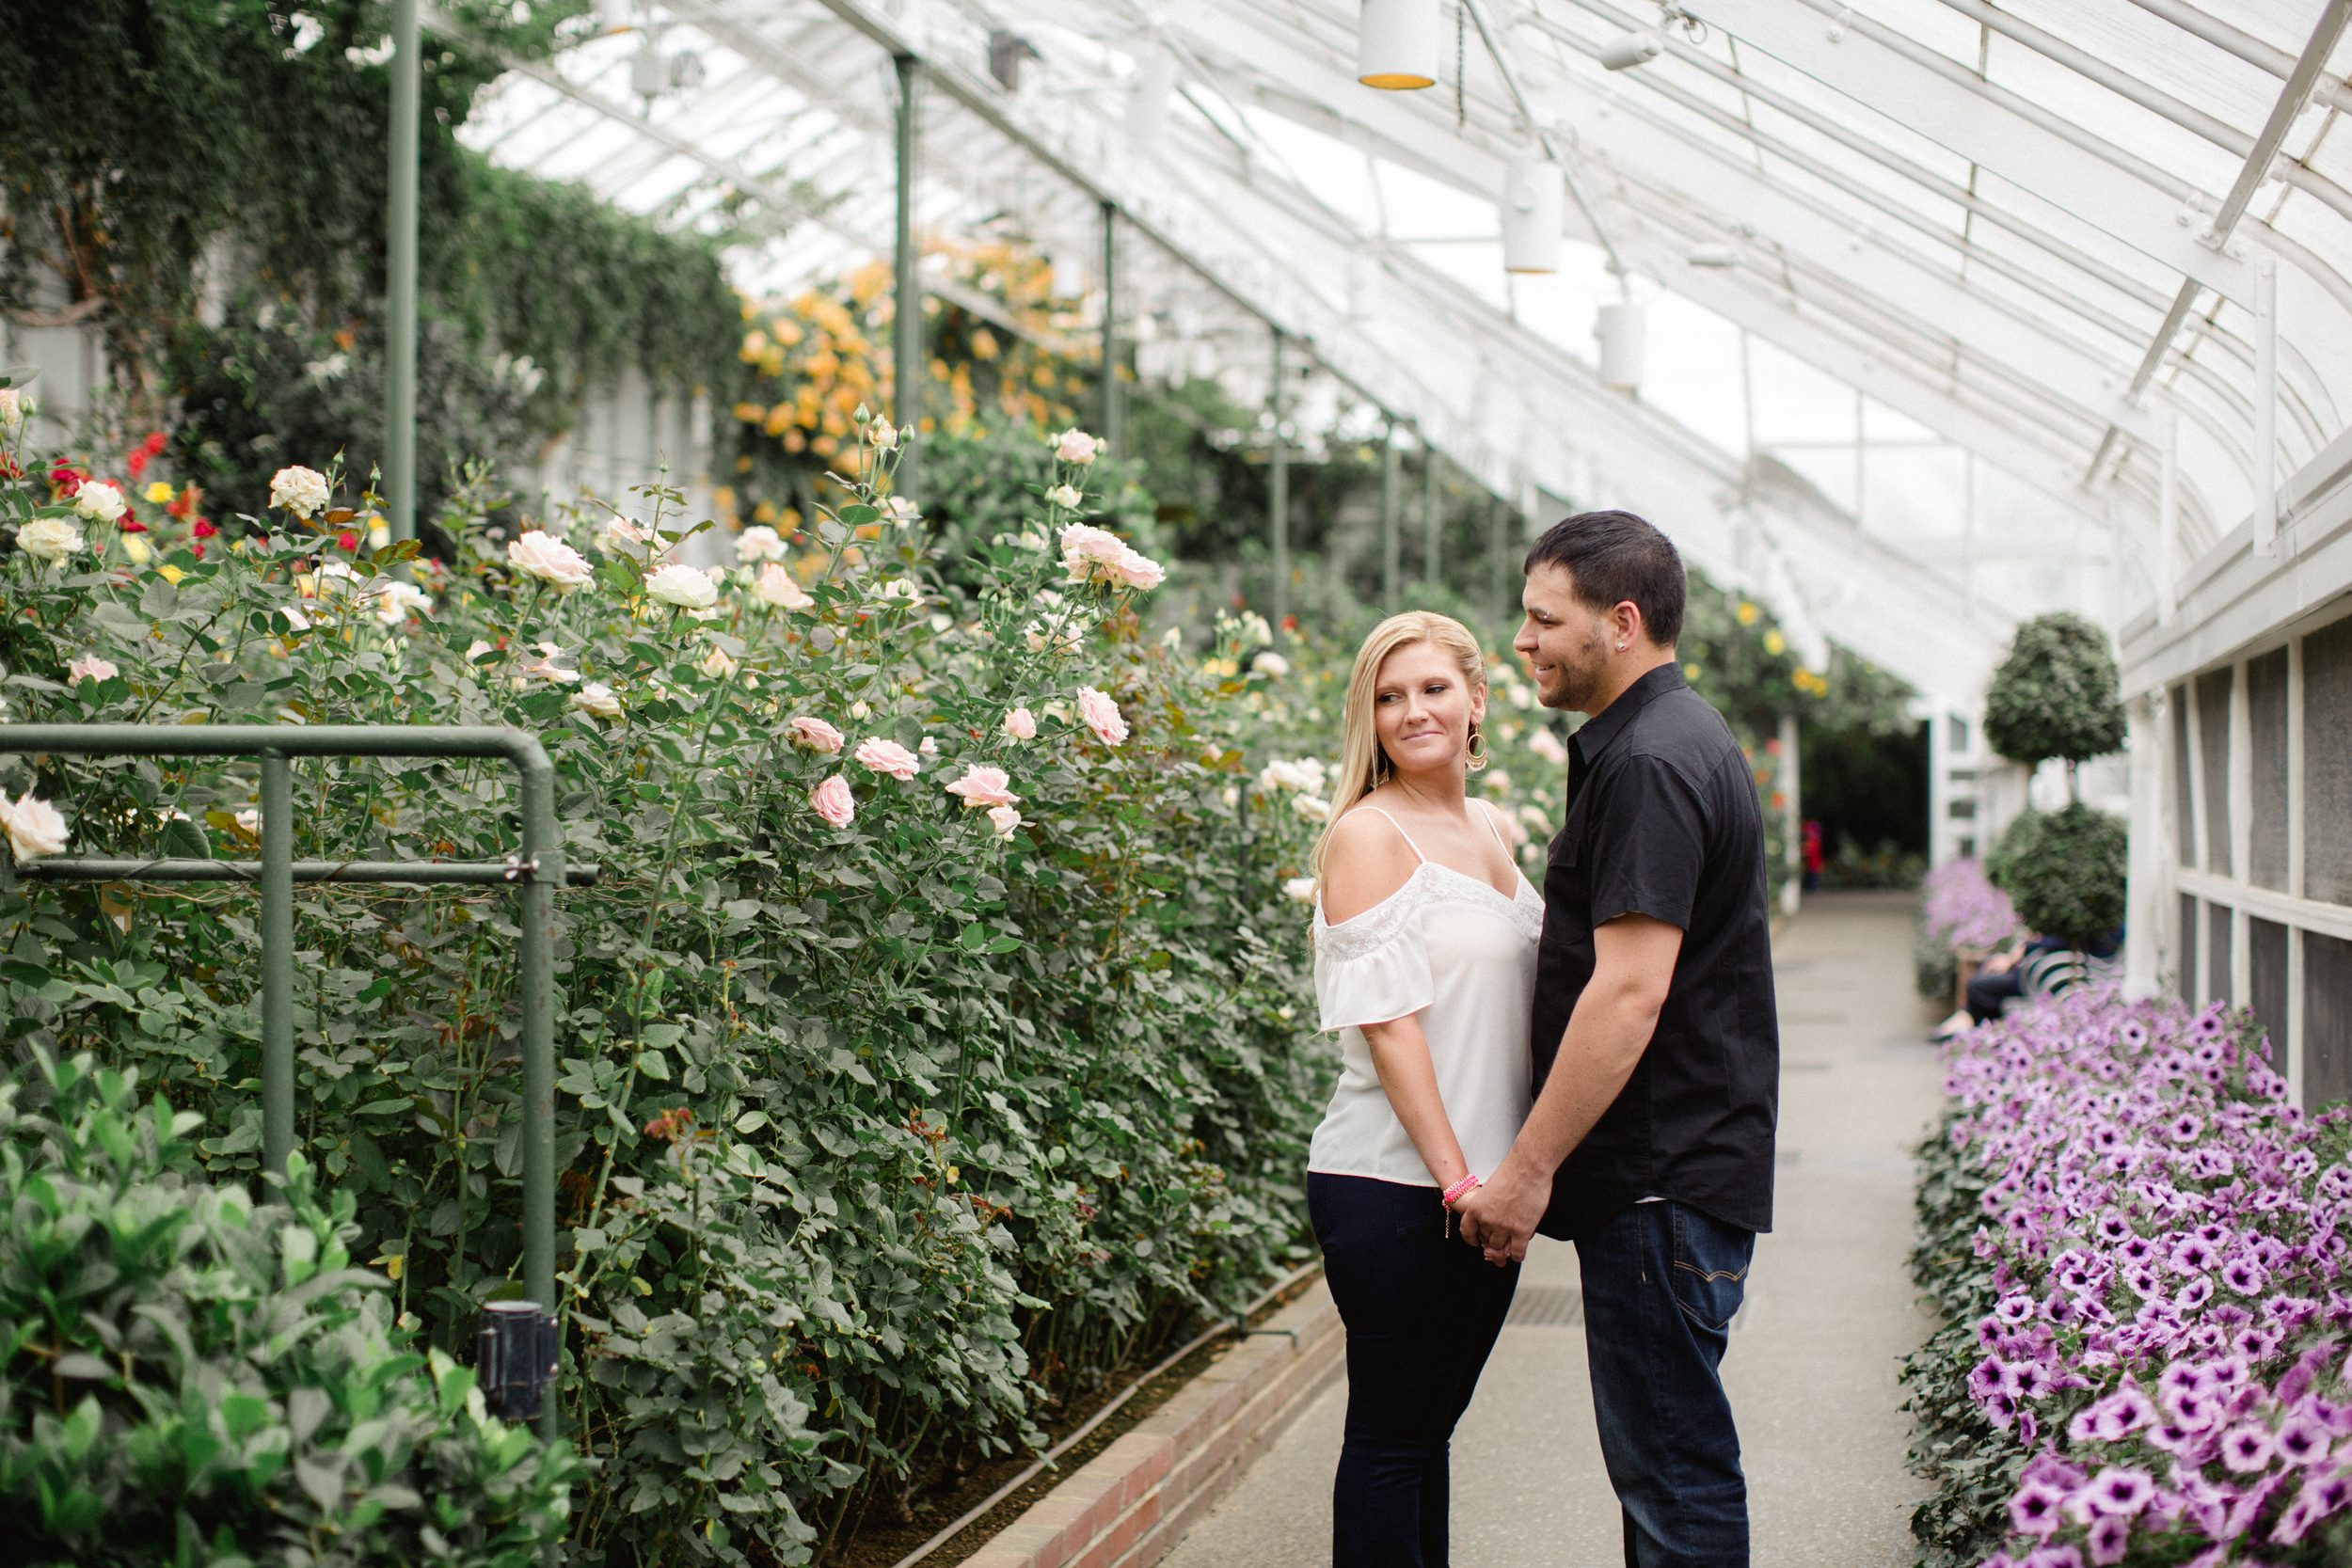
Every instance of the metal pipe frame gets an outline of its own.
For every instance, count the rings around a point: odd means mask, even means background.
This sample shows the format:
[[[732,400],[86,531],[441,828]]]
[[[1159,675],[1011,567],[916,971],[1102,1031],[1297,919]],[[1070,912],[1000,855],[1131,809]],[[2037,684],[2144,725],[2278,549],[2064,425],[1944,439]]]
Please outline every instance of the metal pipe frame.
[[[523,825],[518,863],[522,940],[518,964],[522,1018],[525,1288],[547,1312],[558,1307],[555,1276],[553,890],[569,879],[555,819],[553,767],[538,738],[518,729],[487,727],[344,725],[0,724],[0,753],[260,758],[262,765],[263,1038],[263,1169],[282,1176],[294,1145],[293,860],[292,758],[380,756],[496,759],[514,765],[520,775]],[[541,1436],[551,1444],[558,1435],[557,1401],[549,1398],[540,1422]],[[219,862],[229,879],[252,880],[248,866]]]
[[[393,0],[392,14],[391,103],[389,146],[387,232],[388,278],[385,466],[389,531],[394,541],[414,537],[416,503],[416,408],[419,161],[421,113],[421,76],[418,0]]]
[[[2130,0],[2139,8],[2214,46],[2284,81],[2293,73],[2296,56],[2180,0]],[[2322,82],[2312,96],[2332,108],[2352,112],[2352,91],[2337,82]]]
[[[1394,615],[1399,608],[1400,578],[1399,503],[1400,459],[1395,441],[1395,420],[1390,418],[1384,425],[1381,451],[1381,551],[1384,614]]]
[[[1272,420],[1269,479],[1269,517],[1273,578],[1272,598],[1272,626],[1279,646],[1286,640],[1284,628],[1288,616],[1290,576],[1289,552],[1289,502],[1286,440],[1283,428],[1285,399],[1285,334],[1278,326],[1272,333],[1272,378],[1269,404]]]
[[[894,57],[898,92],[896,127],[896,216],[894,241],[893,415],[900,434],[899,459],[892,480],[895,492],[919,503],[919,455],[922,446],[920,425],[923,396],[925,319],[920,261],[914,228],[918,93],[922,78],[920,63],[913,55],[901,54]]]

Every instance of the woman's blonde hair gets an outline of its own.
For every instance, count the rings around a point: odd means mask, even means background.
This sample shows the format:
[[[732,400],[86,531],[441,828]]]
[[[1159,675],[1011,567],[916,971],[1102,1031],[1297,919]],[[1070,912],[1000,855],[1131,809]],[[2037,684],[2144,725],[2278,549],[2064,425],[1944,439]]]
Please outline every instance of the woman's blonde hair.
[[[1329,787],[1330,818],[1312,849],[1311,868],[1320,885],[1329,838],[1346,810],[1387,780],[1393,768],[1377,737],[1374,707],[1380,670],[1389,657],[1404,647],[1429,642],[1451,656],[1470,689],[1486,687],[1486,660],[1475,637],[1458,621],[1431,611],[1407,611],[1383,620],[1369,634],[1356,655],[1344,700],[1343,749],[1340,763]],[[1474,771],[1486,766],[1476,720],[1470,725],[1469,768]]]

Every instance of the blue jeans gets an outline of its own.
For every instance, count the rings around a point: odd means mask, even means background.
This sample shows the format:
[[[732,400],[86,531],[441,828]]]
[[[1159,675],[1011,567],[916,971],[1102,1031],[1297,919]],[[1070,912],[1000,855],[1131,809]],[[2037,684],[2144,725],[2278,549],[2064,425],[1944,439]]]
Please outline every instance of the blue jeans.
[[[1676,1201],[1629,1206],[1594,1235],[1578,1241],[1590,1374],[1604,1464],[1621,1504],[1627,1568],[1746,1568],[1750,1559],[1746,1492],[1732,1413],[1718,1374],[1730,1322],[1741,1306],[1755,1236]]]
[[[1311,1220],[1326,1259],[1326,1278],[1345,1327],[1349,1390],[1343,1449],[1334,1484],[1333,1568],[1447,1568],[1450,1435],[1470,1399],[1509,1307],[1519,1267],[1495,1268],[1449,1230],[1438,1190],[1357,1177],[1310,1173]]]

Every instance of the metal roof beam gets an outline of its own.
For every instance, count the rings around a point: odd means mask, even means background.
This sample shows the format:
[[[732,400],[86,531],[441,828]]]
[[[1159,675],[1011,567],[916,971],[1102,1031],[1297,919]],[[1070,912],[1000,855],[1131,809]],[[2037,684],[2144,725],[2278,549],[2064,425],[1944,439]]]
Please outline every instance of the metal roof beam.
[[[2284,81],[2294,73],[2297,56],[2180,0],[2132,0],[2133,4],[2235,57]],[[2313,99],[2338,110],[2352,112],[2352,90],[2335,81],[2322,81],[2314,91]]]

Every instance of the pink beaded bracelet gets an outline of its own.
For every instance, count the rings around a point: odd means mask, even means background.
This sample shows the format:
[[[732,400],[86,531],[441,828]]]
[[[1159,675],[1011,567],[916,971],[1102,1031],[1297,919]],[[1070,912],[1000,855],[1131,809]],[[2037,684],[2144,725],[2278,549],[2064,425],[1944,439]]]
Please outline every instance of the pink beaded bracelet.
[[[1441,1201],[1449,1207],[1468,1193],[1484,1184],[1476,1174],[1469,1174],[1441,1193]]]

